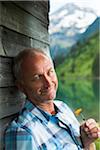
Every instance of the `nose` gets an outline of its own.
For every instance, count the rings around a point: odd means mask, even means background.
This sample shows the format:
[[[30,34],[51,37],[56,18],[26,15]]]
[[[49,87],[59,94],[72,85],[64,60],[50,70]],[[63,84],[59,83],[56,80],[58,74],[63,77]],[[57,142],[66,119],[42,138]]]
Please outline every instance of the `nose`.
[[[47,75],[44,75],[44,84],[45,88],[49,88],[50,87],[52,83],[52,79]]]

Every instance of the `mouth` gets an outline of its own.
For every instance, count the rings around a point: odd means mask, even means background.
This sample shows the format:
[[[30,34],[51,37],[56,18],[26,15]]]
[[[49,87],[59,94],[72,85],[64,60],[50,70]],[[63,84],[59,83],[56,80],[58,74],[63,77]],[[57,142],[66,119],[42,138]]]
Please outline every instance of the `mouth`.
[[[42,95],[47,95],[53,92],[54,88],[53,87],[48,89],[43,90],[39,90],[39,94]]]

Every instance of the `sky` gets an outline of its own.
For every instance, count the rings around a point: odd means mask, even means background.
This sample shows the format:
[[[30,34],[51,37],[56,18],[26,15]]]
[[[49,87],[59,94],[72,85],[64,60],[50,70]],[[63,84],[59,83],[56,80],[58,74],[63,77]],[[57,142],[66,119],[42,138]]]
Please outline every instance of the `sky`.
[[[72,2],[81,7],[87,7],[91,8],[95,11],[98,16],[100,16],[100,0],[50,0],[50,14],[54,12],[61,7],[68,3],[71,3]]]

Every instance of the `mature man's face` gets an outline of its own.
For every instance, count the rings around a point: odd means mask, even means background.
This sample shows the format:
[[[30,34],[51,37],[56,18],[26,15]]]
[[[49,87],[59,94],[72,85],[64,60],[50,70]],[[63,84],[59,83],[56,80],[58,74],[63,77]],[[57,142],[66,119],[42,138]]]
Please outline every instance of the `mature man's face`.
[[[52,63],[50,59],[46,56],[40,53],[38,53],[33,57],[34,56],[29,56],[25,58],[24,59],[21,66],[22,70],[22,81],[21,85],[25,94],[27,95],[30,100],[36,104],[41,103],[45,103],[49,102],[54,99],[56,95],[56,91],[58,86],[58,83],[55,71]]]

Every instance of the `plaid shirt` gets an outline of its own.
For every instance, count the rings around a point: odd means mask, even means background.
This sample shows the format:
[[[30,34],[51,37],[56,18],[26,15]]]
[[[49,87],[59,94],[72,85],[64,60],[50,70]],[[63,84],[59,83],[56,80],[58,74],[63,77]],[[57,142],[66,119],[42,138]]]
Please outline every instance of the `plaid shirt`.
[[[67,105],[64,103],[60,101],[54,101],[55,107],[57,111],[56,115],[50,115],[49,113],[45,112],[41,109],[32,104],[30,101],[27,101],[24,107],[17,118],[16,118],[11,122],[10,126],[6,129],[4,138],[5,146],[5,150],[82,150],[81,146],[77,139],[80,135],[79,130],[79,124],[74,115]]]

